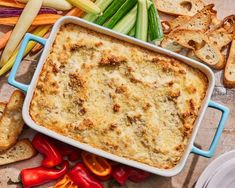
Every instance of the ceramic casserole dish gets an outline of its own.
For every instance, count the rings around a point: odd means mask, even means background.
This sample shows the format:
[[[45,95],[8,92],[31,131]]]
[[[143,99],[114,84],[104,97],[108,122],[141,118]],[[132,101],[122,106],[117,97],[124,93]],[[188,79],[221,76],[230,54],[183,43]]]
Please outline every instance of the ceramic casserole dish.
[[[59,140],[92,153],[102,156],[108,159],[141,169],[158,175],[167,176],[173,176],[179,173],[183,168],[190,153],[194,153],[208,158],[213,156],[220,137],[229,114],[229,109],[226,107],[216,103],[210,100],[214,88],[215,82],[214,75],[210,68],[196,61],[151,44],[126,36],[96,25],[75,17],[64,17],[57,21],[52,30],[50,37],[47,40],[30,34],[26,34],[20,49],[13,68],[10,74],[8,81],[9,83],[27,93],[26,96],[23,108],[23,116],[25,123],[33,129],[37,131]],[[110,153],[79,141],[65,135],[60,134],[36,123],[30,115],[30,105],[33,98],[39,76],[43,69],[44,64],[48,56],[57,35],[61,27],[66,24],[73,24],[88,30],[102,35],[109,36],[117,40],[126,42],[132,45],[138,46],[144,49],[176,59],[184,63],[201,71],[207,77],[208,83],[207,90],[198,115],[194,124],[191,136],[188,141],[187,146],[179,162],[172,168],[167,169],[159,168],[140,162],[116,155]],[[30,84],[26,85],[16,81],[15,77],[23,56],[26,47],[29,41],[34,41],[44,45],[44,50],[39,61],[37,68]],[[194,145],[194,141],[200,126],[203,117],[208,106],[223,112],[216,132],[214,138],[208,151],[201,150]]]

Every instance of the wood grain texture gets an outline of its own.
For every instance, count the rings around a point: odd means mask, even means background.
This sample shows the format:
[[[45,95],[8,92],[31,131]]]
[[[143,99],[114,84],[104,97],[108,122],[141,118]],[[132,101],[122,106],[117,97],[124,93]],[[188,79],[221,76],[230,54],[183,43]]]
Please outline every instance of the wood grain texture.
[[[220,141],[214,157],[210,159],[208,159],[192,154],[191,153],[189,157],[185,167],[181,173],[176,176],[171,178],[167,178],[158,176],[153,176],[146,182],[140,184],[130,183],[130,182],[123,188],[191,188],[195,183],[202,172],[207,166],[211,162],[220,155],[231,150],[235,149],[235,89],[225,89],[222,84],[222,78],[221,80],[222,71],[218,72],[215,72],[216,78],[216,87],[214,91],[212,99],[215,101],[225,105],[229,107],[231,111],[230,117],[227,123]],[[197,136],[196,141],[196,145],[204,149],[208,149],[214,135],[216,128],[218,124],[219,118],[220,113],[212,109],[208,109],[204,119]],[[11,185],[12,186],[7,185],[7,180],[10,178],[15,181],[20,171],[20,170],[26,167],[30,167],[37,166],[42,156],[38,156],[28,161],[22,162],[12,165],[4,166],[0,168],[0,188],[14,188],[17,186]],[[231,14],[235,14],[235,0],[205,0],[206,3],[215,3],[219,18],[222,18],[226,16]],[[22,81],[29,81],[37,63],[26,61],[21,67],[18,75],[18,79]],[[0,78],[0,101],[7,101],[14,89],[7,84],[7,76]],[[29,129],[24,132],[23,138],[24,137],[32,136],[34,132]],[[0,31],[6,30],[6,28],[2,28],[0,25]],[[50,185],[40,186],[47,188]]]

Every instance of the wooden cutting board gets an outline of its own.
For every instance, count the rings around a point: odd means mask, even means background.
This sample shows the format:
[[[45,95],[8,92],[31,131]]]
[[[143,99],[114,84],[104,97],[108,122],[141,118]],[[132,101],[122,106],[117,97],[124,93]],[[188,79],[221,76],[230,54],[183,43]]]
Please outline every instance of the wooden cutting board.
[[[213,100],[229,107],[231,111],[230,118],[225,128],[214,157],[210,159],[203,158],[193,154],[190,155],[183,171],[175,177],[169,178],[153,175],[149,180],[141,184],[137,184],[129,182],[124,188],[189,188],[193,186],[204,169],[211,161],[220,155],[228,151],[235,149],[235,89],[225,89],[222,84],[221,79],[222,72],[216,72],[216,87],[213,94]],[[196,144],[204,149],[208,148],[212,140],[216,128],[218,124],[220,114],[214,110],[208,109],[196,139]],[[15,185],[8,185],[7,183],[9,179],[16,180],[21,169],[38,166],[41,159],[40,154],[34,158],[26,161],[0,167],[0,188],[13,188],[18,187]],[[218,12],[218,17],[222,19],[226,16],[231,14],[235,14],[235,0],[205,0],[206,3],[214,3],[215,7]],[[23,63],[18,74],[18,79],[21,81],[29,82],[30,79],[37,64],[29,59]],[[7,101],[14,89],[7,84],[7,76],[0,78],[0,101]],[[21,137],[32,137],[35,132],[30,129],[26,129]],[[0,26],[0,33],[7,31],[9,28]],[[51,184],[40,187],[49,187]]]

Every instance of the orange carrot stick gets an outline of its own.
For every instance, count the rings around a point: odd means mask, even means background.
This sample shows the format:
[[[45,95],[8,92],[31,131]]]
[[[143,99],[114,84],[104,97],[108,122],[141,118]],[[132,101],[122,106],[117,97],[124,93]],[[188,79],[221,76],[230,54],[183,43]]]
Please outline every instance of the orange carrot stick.
[[[81,10],[77,8],[74,8],[70,10],[66,15],[67,16],[75,16],[79,17],[83,15],[84,12]],[[32,49],[32,50],[31,52],[35,54],[41,50],[42,49],[42,45],[38,44]],[[50,32],[47,32],[49,33],[45,34],[44,38],[48,38],[50,34]]]
[[[9,39],[12,32],[12,30],[9,31],[4,34],[3,35],[0,39],[0,50],[4,48],[6,45]],[[28,31],[29,32],[30,32],[36,28],[33,26],[31,26]]]
[[[81,17],[82,16],[84,12],[82,10],[75,7],[76,8],[71,9],[66,15],[67,16],[74,16]]]
[[[62,17],[61,15],[53,14],[41,14],[39,15],[35,18],[35,19],[32,24],[34,26],[45,25],[54,24],[58,19]],[[3,25],[15,25],[19,19],[19,17],[8,17],[6,18],[0,18],[0,24]]]
[[[0,6],[3,6],[17,8],[24,8],[25,6],[25,4],[22,4],[14,0],[0,0]]]
[[[9,39],[12,32],[12,30],[9,31],[3,35],[0,39],[0,50],[4,48]]]
[[[35,54],[41,50],[42,49],[42,45],[38,43],[37,43],[35,47],[30,51]],[[51,32],[49,32],[45,34],[43,38],[47,39],[49,37],[50,33]]]

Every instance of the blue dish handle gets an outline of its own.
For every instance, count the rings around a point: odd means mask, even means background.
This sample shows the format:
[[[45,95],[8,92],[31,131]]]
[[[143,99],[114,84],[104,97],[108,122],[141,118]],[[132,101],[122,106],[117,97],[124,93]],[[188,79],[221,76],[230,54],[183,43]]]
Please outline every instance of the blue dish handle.
[[[15,79],[17,72],[17,71],[24,56],[24,53],[27,46],[30,41],[34,41],[39,43],[44,46],[45,46],[47,40],[43,38],[39,37],[36,36],[29,33],[27,33],[24,38],[20,47],[20,49],[15,60],[14,64],[9,76],[8,81],[9,84],[25,92],[27,92],[29,85],[24,84],[17,81]]]
[[[214,137],[212,142],[208,151],[202,150],[193,145],[193,147],[191,152],[205,157],[210,158],[214,155],[216,147],[217,147],[218,143],[219,140],[223,131],[224,127],[225,124],[228,118],[229,114],[229,109],[226,107],[215,102],[211,101],[210,101],[208,106],[215,109],[220,110],[222,113],[220,121]]]

